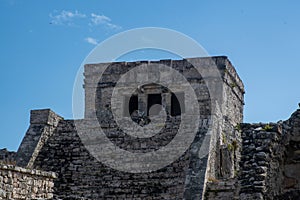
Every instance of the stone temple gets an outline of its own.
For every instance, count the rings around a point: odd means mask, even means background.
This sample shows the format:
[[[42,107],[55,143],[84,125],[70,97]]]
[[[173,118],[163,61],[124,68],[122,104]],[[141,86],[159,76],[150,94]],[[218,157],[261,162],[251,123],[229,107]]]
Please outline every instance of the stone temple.
[[[300,195],[300,109],[294,112],[288,120],[265,124],[261,123],[251,124],[243,123],[244,86],[231,62],[224,56],[175,60],[121,62],[90,64],[85,65],[84,74],[85,105],[84,118],[77,120],[65,119],[49,109],[32,110],[30,114],[30,126],[17,152],[10,152],[5,149],[0,150],[0,199],[80,199],[84,200],[105,199],[131,199],[142,200],[146,199],[169,200],[184,199],[188,200],[209,199],[298,199]],[[172,83],[167,86],[158,80],[165,80],[163,83]],[[120,149],[121,154],[114,153],[116,149]],[[218,73],[213,73],[213,66]],[[157,130],[152,134],[151,130]],[[140,162],[139,166],[134,162]],[[166,147],[172,146],[171,150]]]

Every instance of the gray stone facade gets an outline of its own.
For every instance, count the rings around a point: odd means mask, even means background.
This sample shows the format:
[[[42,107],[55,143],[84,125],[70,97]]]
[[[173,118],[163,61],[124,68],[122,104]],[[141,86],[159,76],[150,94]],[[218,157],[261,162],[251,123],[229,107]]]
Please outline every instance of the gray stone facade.
[[[0,164],[0,199],[28,200],[33,199],[53,199],[53,190],[54,184],[52,180],[56,178],[56,174],[52,172],[45,172],[37,170],[32,170],[14,166],[12,165],[6,165]]]
[[[47,171],[55,172],[58,176],[54,181],[54,199],[61,199],[192,199],[295,199],[300,194],[299,181],[300,119],[299,110],[288,120],[284,122],[265,124],[243,124],[244,85],[229,60],[224,56],[215,57],[172,60],[104,63],[86,65],[84,73],[85,105],[85,117],[80,120],[65,120],[49,109],[31,111],[30,126],[14,158],[19,166]],[[192,104],[181,104],[190,97],[184,82],[188,82],[194,92],[199,108],[195,111],[200,116],[197,120],[195,136],[184,152],[172,162],[157,170],[149,170],[156,164],[161,165],[164,161],[174,157],[176,152],[170,151],[168,155],[161,159],[143,166],[147,171],[142,171],[138,166],[130,172],[122,170],[125,166],[132,167],[132,160],[120,157],[116,162],[123,160],[122,166],[111,167],[114,163],[103,162],[94,154],[109,141],[118,148],[137,154],[155,153],[161,148],[167,146],[178,134],[185,115],[192,121],[196,116],[189,114],[197,108]],[[157,106],[153,110],[151,105],[160,105],[166,113],[165,124],[156,123],[153,129],[161,130],[150,137],[133,137],[138,130],[138,126],[145,127],[152,123],[159,122],[160,110]],[[173,82],[170,88],[151,82],[151,78],[164,79],[169,72],[168,68],[180,72],[170,78]],[[119,127],[123,124],[115,119],[115,112],[122,116],[123,122],[132,133],[128,134]],[[129,74],[126,80],[129,84],[117,85],[125,73]],[[131,83],[135,83],[142,79],[150,81],[135,88]],[[147,66],[149,70],[134,71],[135,67]],[[183,133],[187,136],[192,130],[186,125]],[[128,125],[132,120],[136,124],[137,130]],[[119,88],[117,98],[113,99],[115,88]],[[116,155],[107,151],[105,156],[111,158]],[[105,141],[98,134],[101,130],[105,135]],[[218,71],[218,75],[212,72],[213,65]],[[160,67],[160,73],[156,72],[155,67]],[[196,66],[200,66],[203,71],[199,72]],[[178,144],[178,149],[183,147]]]
[[[241,124],[243,145],[241,168],[239,181],[241,186],[240,195],[241,199],[297,199],[300,194],[300,108],[288,120],[283,122],[264,124]]]

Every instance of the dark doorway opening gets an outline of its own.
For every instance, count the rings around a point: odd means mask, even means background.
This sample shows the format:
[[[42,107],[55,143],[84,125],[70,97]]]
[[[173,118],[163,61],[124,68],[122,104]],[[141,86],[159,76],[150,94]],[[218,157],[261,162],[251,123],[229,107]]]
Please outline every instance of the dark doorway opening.
[[[171,116],[178,116],[185,112],[185,106],[184,97],[184,93],[175,93],[177,94],[172,93],[171,96]]]
[[[124,109],[124,116],[128,117],[131,116],[133,112],[138,112],[138,96],[136,95],[131,95],[133,96],[128,97],[130,96],[125,96]]]
[[[130,97],[129,104],[129,112],[130,116],[135,110],[137,113],[138,109],[138,97],[137,95],[133,95]]]
[[[152,106],[156,104],[162,105],[162,99],[161,94],[148,94],[148,98],[147,102],[148,100],[147,109],[147,114],[149,117],[149,111]],[[155,109],[157,110],[152,110],[152,114],[157,115],[159,114],[160,110],[161,109]]]

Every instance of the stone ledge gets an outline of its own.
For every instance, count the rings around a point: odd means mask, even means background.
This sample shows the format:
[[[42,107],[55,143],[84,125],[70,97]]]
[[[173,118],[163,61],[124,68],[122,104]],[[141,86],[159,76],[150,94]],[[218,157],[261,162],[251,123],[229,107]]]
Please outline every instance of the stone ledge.
[[[0,170],[2,170],[13,171],[22,173],[27,174],[39,176],[43,176],[43,177],[55,179],[57,178],[57,174],[53,172],[47,172],[39,170],[34,169],[32,170],[33,169],[28,169],[12,165],[8,165],[0,164]]]

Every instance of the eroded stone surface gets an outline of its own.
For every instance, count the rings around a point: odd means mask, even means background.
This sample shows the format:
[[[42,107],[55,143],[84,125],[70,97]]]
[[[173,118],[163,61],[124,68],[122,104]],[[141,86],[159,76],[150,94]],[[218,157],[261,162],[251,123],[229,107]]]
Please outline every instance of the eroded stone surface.
[[[6,165],[0,164],[0,199],[19,199],[17,200],[26,199],[53,199],[53,190],[54,184],[52,180],[56,178],[56,174],[52,172],[45,172],[37,170],[32,170],[19,167],[11,165]]]
[[[8,195],[12,195],[11,190],[29,194],[29,187],[33,196],[26,199],[43,198],[65,199],[203,199],[297,199],[300,194],[300,110],[298,110],[286,121],[264,124],[260,123],[254,124],[241,123],[243,118],[244,90],[243,84],[231,63],[226,57],[194,58],[197,63],[206,68],[212,65],[216,65],[220,73],[222,80],[220,87],[215,87],[213,92],[221,93],[222,101],[212,99],[203,78],[187,60],[171,60],[90,64],[85,66],[85,118],[81,120],[66,120],[59,116],[49,109],[31,111],[30,126],[17,153],[0,150],[0,160],[17,164],[32,170],[17,167],[13,169],[0,168],[1,175],[0,180],[1,185],[0,196],[7,199],[19,199]],[[186,152],[172,163],[159,170],[145,173],[132,173],[116,170],[95,159],[83,144],[79,136],[77,124],[82,124],[86,133],[96,133],[101,127],[107,136],[113,144],[128,151],[142,153],[156,150],[169,143],[175,136],[181,120],[172,107],[172,93],[165,88],[150,84],[137,88],[136,92],[138,103],[134,108],[138,110],[132,119],[140,125],[145,126],[151,122],[148,112],[149,94],[156,98],[161,96],[161,100],[153,100],[153,102],[159,102],[166,111],[169,120],[160,133],[150,139],[144,138],[135,139],[122,131],[114,120],[111,110],[111,98],[113,89],[122,75],[137,66],[142,64],[151,65],[156,64],[168,66],[180,72],[190,83],[197,96],[200,114],[199,127],[194,140]],[[178,81],[175,92],[184,93],[184,88],[181,84],[182,78],[174,75],[173,79]],[[130,75],[130,80],[140,79],[147,76],[148,71]],[[34,185],[26,184],[22,186],[24,179],[36,180]],[[47,171],[56,172],[57,176],[38,171],[31,169],[39,169]],[[91,136],[90,141],[96,143],[99,139],[96,134]],[[210,84],[216,85],[216,77],[210,77]],[[101,69],[109,65],[100,80]],[[114,103],[121,104],[125,102],[130,103],[130,97],[123,102],[119,100]],[[204,145],[208,150],[207,154],[203,153]],[[209,137],[205,137],[208,131],[213,134]],[[162,78],[168,73],[161,73]],[[219,122],[212,126],[214,120]],[[150,71],[155,75],[156,71]],[[12,173],[15,178],[11,179]],[[46,186],[40,188],[41,184]]]

